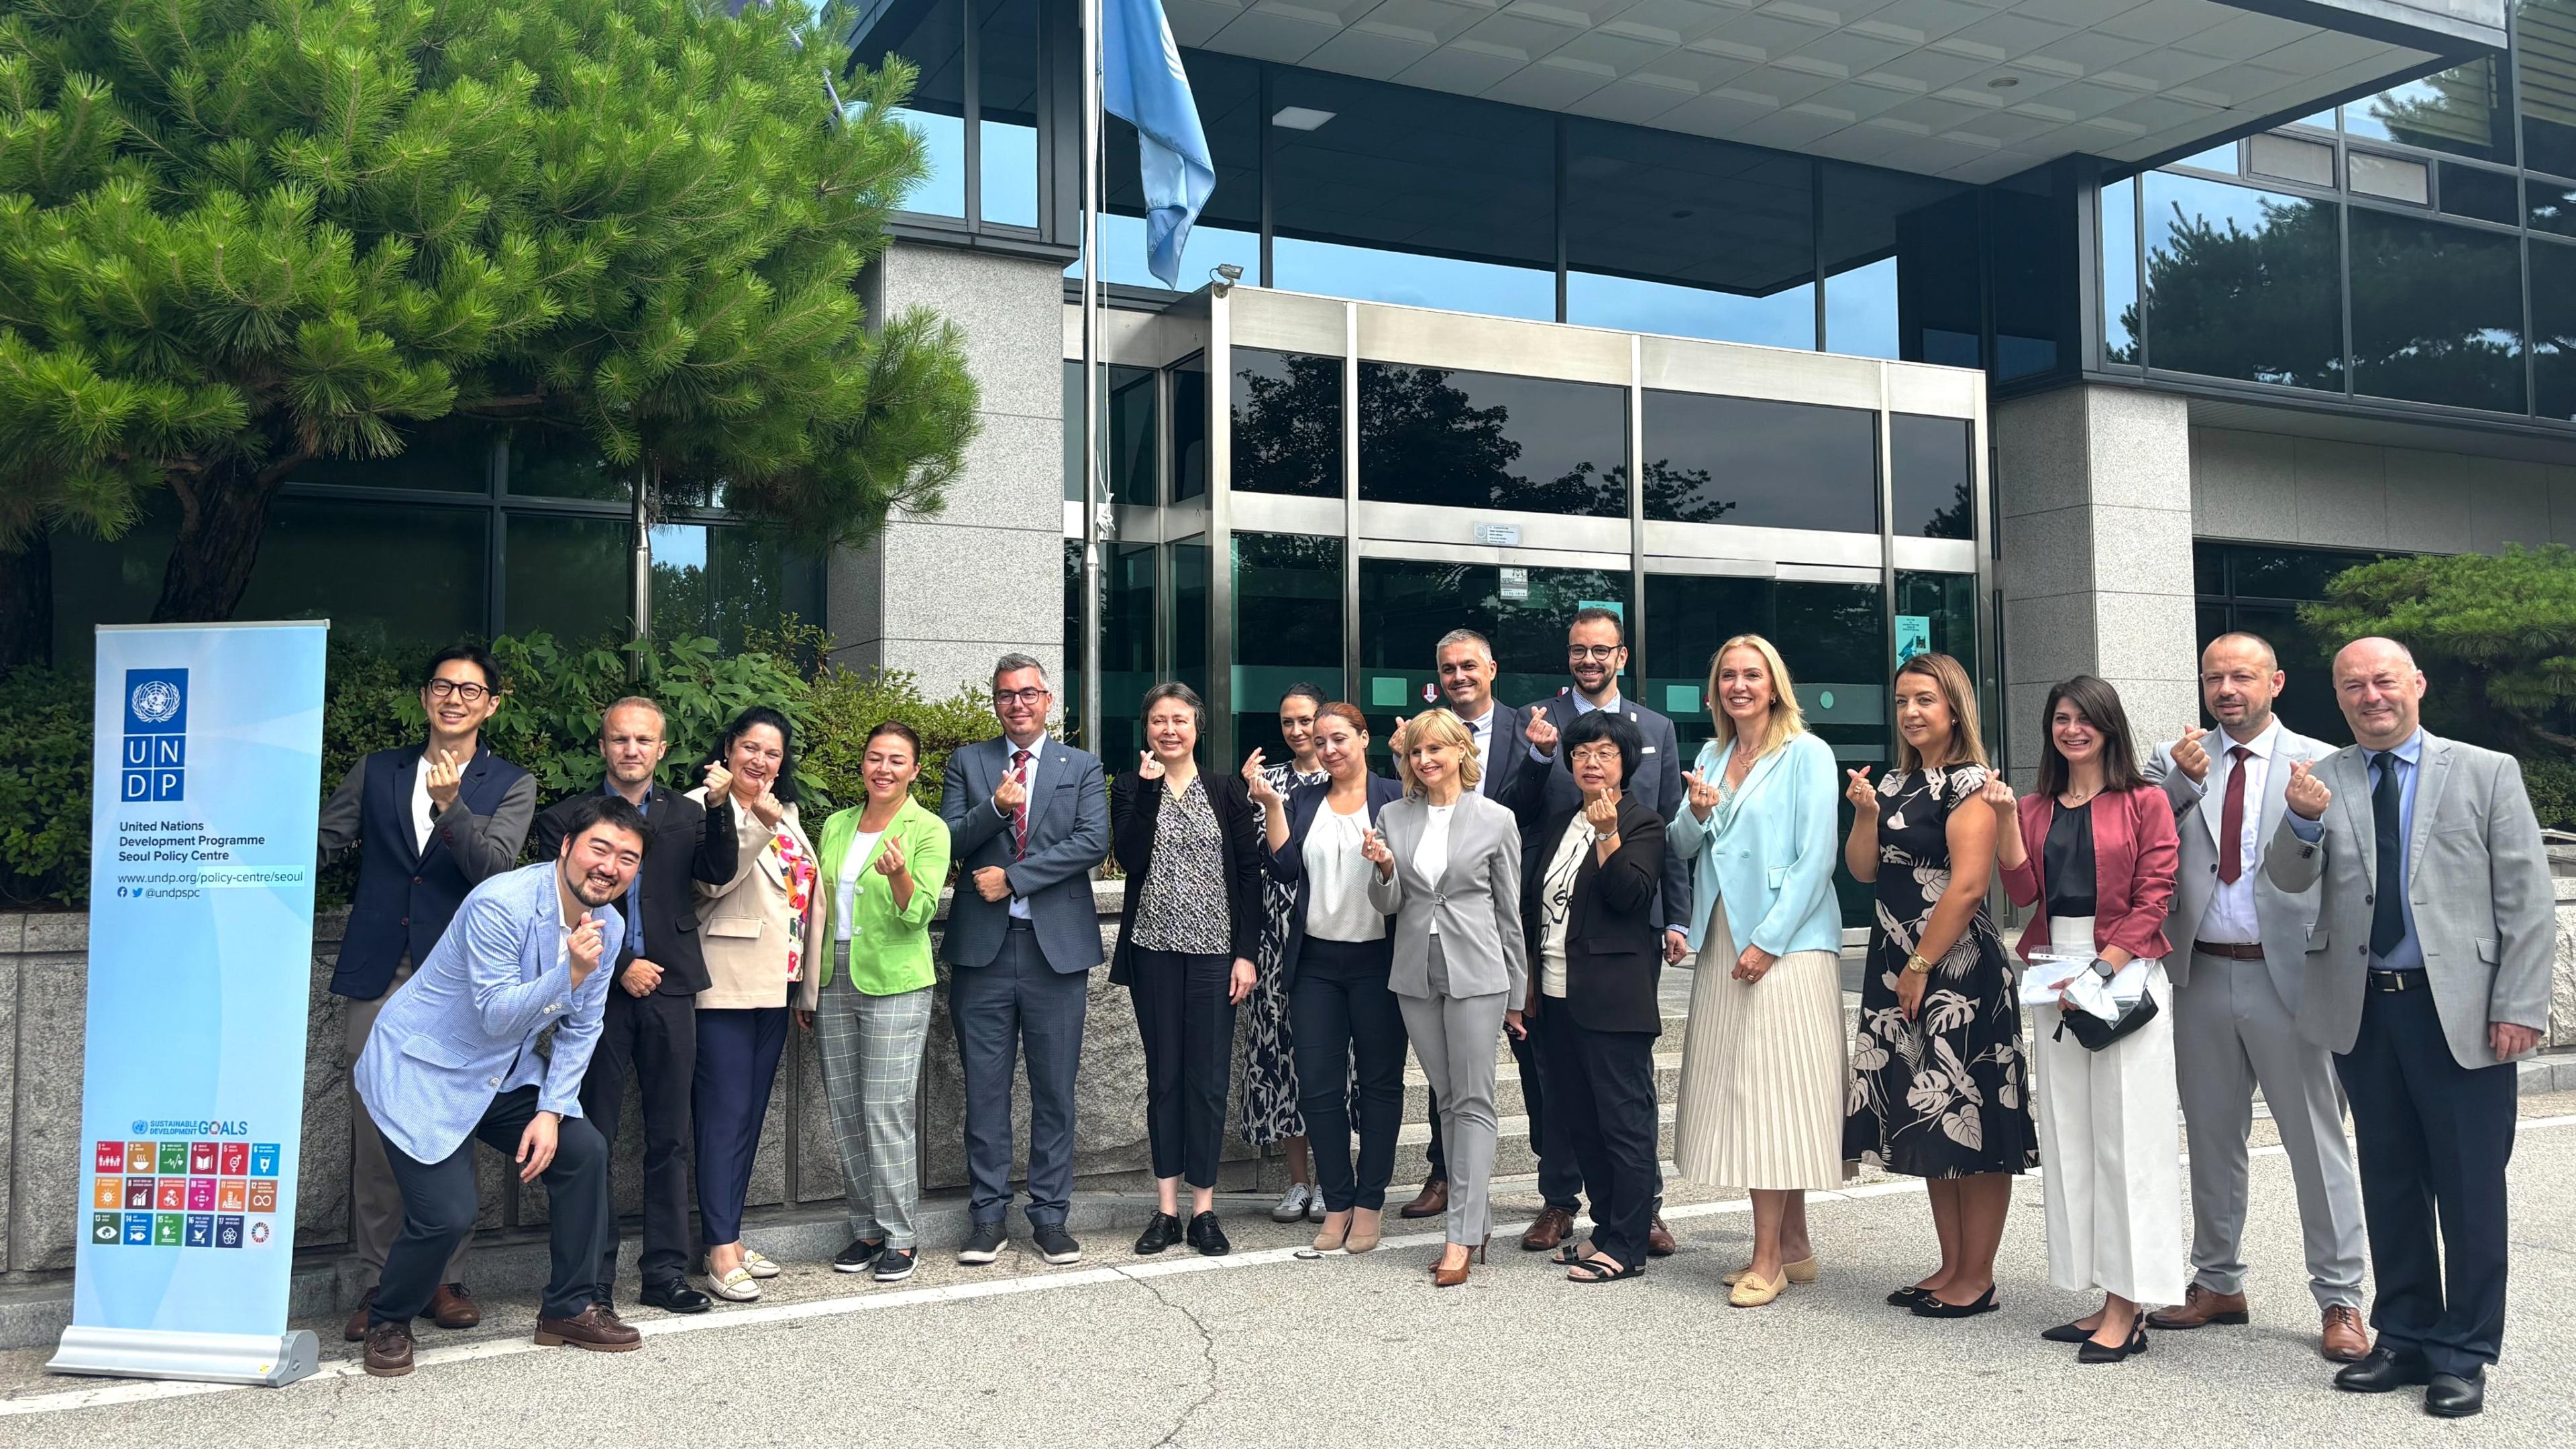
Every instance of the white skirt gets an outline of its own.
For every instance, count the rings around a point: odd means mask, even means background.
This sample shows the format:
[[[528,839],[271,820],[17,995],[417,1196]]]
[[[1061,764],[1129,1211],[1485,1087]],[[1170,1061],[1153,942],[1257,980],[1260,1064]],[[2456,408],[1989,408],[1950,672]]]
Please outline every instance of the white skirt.
[[[1841,1156],[1847,1065],[1837,951],[1801,951],[1782,956],[1755,984],[1735,981],[1732,974],[1741,951],[1731,939],[1722,903],[1714,903],[1694,973],[1676,1120],[1676,1166],[1684,1177],[1702,1184],[1760,1190],[1833,1190],[1848,1176]]]
[[[2156,1018],[2099,1053],[2084,1048],[2072,1033],[2058,1035],[2062,1007],[2033,1005],[2033,1079],[2045,1199],[2045,1221],[2051,1281],[2062,1290],[2107,1292],[2148,1307],[2180,1303],[2185,1293],[2186,1266],[2171,984],[2160,961],[2150,971],[2147,989],[2160,1008]],[[2094,955],[2094,920],[2051,920],[2052,948],[2062,955]]]

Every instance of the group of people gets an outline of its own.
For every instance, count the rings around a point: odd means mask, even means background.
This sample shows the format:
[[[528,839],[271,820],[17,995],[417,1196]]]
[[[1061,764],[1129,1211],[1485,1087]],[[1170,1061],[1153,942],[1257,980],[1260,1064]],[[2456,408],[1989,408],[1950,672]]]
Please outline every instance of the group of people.
[[[2013,1176],[2044,1165],[2050,1280],[2101,1305],[2047,1334],[2089,1364],[2124,1361],[2161,1331],[2245,1322],[2247,1139],[2259,1086],[2292,1167],[2325,1352],[2355,1392],[2422,1385],[2430,1413],[2476,1413],[2501,1334],[2514,1059],[2538,1044],[2555,939],[2547,866],[2514,760],[2422,731],[2423,676],[2392,640],[2358,640],[2335,658],[2334,690],[2359,744],[2340,752],[2290,733],[2272,711],[2286,678],[2263,640],[2233,633],[2205,652],[2200,691],[2216,726],[2141,753],[2115,689],[2082,675],[2048,693],[2034,793],[2022,798],[1987,765],[1971,678],[1947,655],[1913,656],[1893,676],[1894,766],[1847,769],[1806,725],[1786,660],[1766,638],[1731,638],[1708,665],[1712,738],[1683,769],[1673,723],[1619,693],[1628,653],[1617,613],[1586,608],[1568,631],[1569,690],[1526,710],[1497,702],[1492,648],[1464,629],[1437,644],[1441,706],[1394,722],[1382,776],[1363,712],[1301,684],[1279,706],[1289,759],[1203,770],[1204,703],[1182,683],[1148,690],[1137,765],[1109,781],[1099,758],[1046,734],[1053,698],[1038,660],[1007,654],[991,681],[1001,736],[951,753],[936,816],[913,799],[921,742],[896,722],[866,741],[865,796],[808,835],[797,814],[793,728],[768,709],[735,720],[682,795],[656,783],[668,741],[650,700],[619,700],[601,718],[605,782],[539,817],[538,864],[511,870],[534,812],[534,782],[478,743],[502,683],[479,650],[442,652],[423,685],[429,741],[363,760],[323,811],[323,852],[366,843],[334,990],[349,998],[359,1252],[380,1278],[348,1328],[374,1374],[409,1370],[412,1321],[475,1322],[458,1263],[476,1214],[471,1144],[483,1140],[548,1187],[554,1254],[537,1340],[616,1351],[639,1341],[613,1310],[617,1243],[605,1168],[626,1081],[638,1083],[646,1148],[641,1302],[681,1313],[753,1298],[778,1267],[741,1242],[742,1201],[790,1018],[816,1038],[848,1195],[851,1240],[832,1266],[899,1282],[917,1263],[914,1097],[937,978],[931,924],[954,864],[955,896],[938,942],[964,1079],[970,1227],[958,1261],[992,1263],[1010,1239],[1014,1074],[1028,1081],[1027,1230],[1043,1261],[1070,1264],[1075,1094],[1091,972],[1104,958],[1090,877],[1106,856],[1127,878],[1110,979],[1129,988],[1146,1059],[1148,1144],[1160,1200],[1132,1250],[1228,1252],[1215,1201],[1240,1012],[1247,1009],[1246,1134],[1299,1146],[1278,1220],[1316,1219],[1315,1250],[1366,1253],[1381,1242],[1410,1051],[1432,1088],[1431,1178],[1403,1214],[1446,1219],[1434,1284],[1463,1284],[1490,1244],[1499,1040],[1517,1059],[1545,1207],[1519,1241],[1583,1285],[1628,1280],[1665,1254],[1655,1065],[1663,968],[1693,960],[1673,1161],[1687,1179],[1751,1192],[1752,1245],[1728,1301],[1755,1309],[1822,1273],[1803,1203],[1865,1165],[1926,1179],[1939,1263],[1887,1302],[1927,1319],[1990,1313]],[[1844,1028],[1837,863],[1875,896],[1856,1039]],[[1988,899],[1997,880],[2030,921],[2008,952]],[[689,1285],[689,1161],[693,1158],[706,1291]],[[2378,1272],[2374,1346],[2360,1314],[2364,1233]],[[2193,1227],[2186,1254],[2177,1111],[2190,1141]]]

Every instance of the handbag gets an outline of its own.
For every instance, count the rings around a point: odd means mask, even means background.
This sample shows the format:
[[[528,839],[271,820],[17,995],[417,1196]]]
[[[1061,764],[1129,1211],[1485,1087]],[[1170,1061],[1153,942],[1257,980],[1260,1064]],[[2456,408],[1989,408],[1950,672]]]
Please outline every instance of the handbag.
[[[2060,1012],[2060,1022],[2053,1039],[2060,1039],[2071,1030],[2081,1046],[2098,1053],[2128,1036],[2156,1018],[2160,1010],[2152,990],[2141,990],[2136,999],[2126,1004],[2116,1019],[2106,1020],[2091,1011],[2070,1006]],[[2092,969],[2107,981],[2115,973],[2106,969],[2108,963],[2096,960]]]

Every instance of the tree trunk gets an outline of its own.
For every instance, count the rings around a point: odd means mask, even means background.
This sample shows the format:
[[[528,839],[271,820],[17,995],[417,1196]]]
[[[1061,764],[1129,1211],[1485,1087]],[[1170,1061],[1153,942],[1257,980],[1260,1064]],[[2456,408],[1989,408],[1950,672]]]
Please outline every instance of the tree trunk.
[[[270,508],[278,487],[278,478],[240,470],[226,470],[172,485],[180,491],[181,523],[165,573],[164,586],[151,618],[154,623],[219,622],[231,619],[250,581]]]
[[[14,553],[0,552],[0,674],[24,665],[44,665],[52,663],[53,595],[50,535],[41,524],[33,529],[23,549]]]

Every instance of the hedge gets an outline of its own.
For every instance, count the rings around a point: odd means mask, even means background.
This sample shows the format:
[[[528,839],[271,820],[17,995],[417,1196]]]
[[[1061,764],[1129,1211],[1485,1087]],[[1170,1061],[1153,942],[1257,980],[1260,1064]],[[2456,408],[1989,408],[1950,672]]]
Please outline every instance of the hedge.
[[[900,671],[859,673],[825,663],[828,643],[820,631],[790,623],[729,655],[705,637],[626,646],[562,644],[544,633],[496,639],[490,647],[504,674],[505,700],[483,732],[486,744],[536,777],[540,803],[599,786],[605,768],[596,746],[599,714],[608,703],[632,693],[652,696],[665,711],[671,748],[660,775],[675,790],[698,784],[697,762],[732,718],[755,703],[778,708],[796,725],[804,812],[810,819],[865,796],[859,766],[868,732],[886,719],[900,719],[921,734],[924,760],[915,796],[936,809],[943,763],[953,749],[999,733],[986,693],[971,686],[945,698],[926,697],[915,678]],[[82,909],[87,900],[92,746],[90,680],[66,671],[28,666],[0,677],[0,907]],[[419,660],[334,646],[327,665],[321,786],[325,796],[366,753],[421,740],[427,724],[418,697]],[[325,906],[344,902],[355,877],[353,861],[325,873],[318,887]]]

